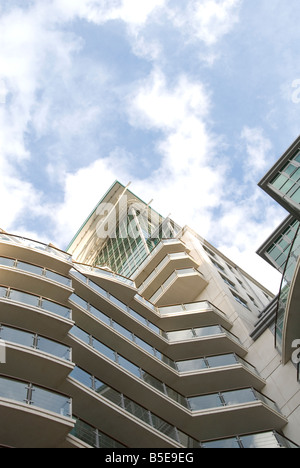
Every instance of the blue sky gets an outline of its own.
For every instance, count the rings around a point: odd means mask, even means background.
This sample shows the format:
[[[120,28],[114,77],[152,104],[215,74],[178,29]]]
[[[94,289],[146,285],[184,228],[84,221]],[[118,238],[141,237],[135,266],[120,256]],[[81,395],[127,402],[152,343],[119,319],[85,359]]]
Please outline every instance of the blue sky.
[[[0,6],[0,179],[0,227],[8,231],[55,244],[64,249],[81,224],[113,182],[118,179],[125,185],[131,180],[131,189],[147,202],[153,199],[153,208],[183,225],[188,224],[275,292],[280,278],[258,258],[255,251],[287,214],[256,186],[258,181],[299,134],[300,94],[295,86],[300,78],[299,25],[300,5],[297,0],[3,0]]]

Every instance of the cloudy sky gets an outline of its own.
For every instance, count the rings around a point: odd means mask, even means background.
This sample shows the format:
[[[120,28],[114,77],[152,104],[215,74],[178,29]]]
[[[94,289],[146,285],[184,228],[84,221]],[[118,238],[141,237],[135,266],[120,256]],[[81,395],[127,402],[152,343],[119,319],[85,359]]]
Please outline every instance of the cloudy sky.
[[[131,180],[131,190],[147,202],[154,199],[152,206],[164,215],[170,214],[181,225],[189,225],[276,293],[279,277],[255,254],[256,250],[287,214],[256,186],[258,181],[299,134],[300,95],[299,0],[0,0],[0,227],[10,232],[54,243],[63,250],[102,196],[116,179],[126,185]]]

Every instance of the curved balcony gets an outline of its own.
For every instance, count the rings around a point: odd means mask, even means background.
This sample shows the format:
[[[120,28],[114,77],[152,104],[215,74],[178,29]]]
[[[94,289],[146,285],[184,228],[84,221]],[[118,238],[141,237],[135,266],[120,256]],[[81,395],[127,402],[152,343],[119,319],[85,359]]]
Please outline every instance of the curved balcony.
[[[149,300],[158,307],[162,307],[171,304],[178,303],[182,303],[183,296],[187,302],[192,302],[201,294],[208,284],[203,275],[197,270],[193,268],[188,268],[174,271]]]
[[[5,342],[6,354],[6,362],[2,369],[5,374],[16,376],[21,379],[29,379],[32,381],[39,382],[44,386],[58,387],[74,368],[72,361],[72,349],[64,344],[28,331],[5,325],[0,325],[0,339]]]
[[[63,275],[67,275],[72,265],[72,256],[65,252],[58,249],[50,244],[47,245],[33,240],[22,237],[4,233],[0,233],[0,256],[17,258],[25,262],[40,264],[51,270],[60,272]]]
[[[7,377],[0,376],[0,419],[6,423],[0,425],[0,439],[2,444],[12,446],[19,448],[54,448],[60,446],[65,440],[68,434],[74,428],[74,422],[71,418],[72,412],[72,404],[70,398],[66,396],[45,388],[28,383],[28,381],[22,381]]]
[[[67,303],[68,298],[73,291],[72,286],[72,282],[70,278],[64,276],[40,266],[25,262],[12,258],[4,257],[0,257],[0,284],[5,284],[15,289],[24,289],[45,297],[52,298],[62,303]]]
[[[300,228],[298,228],[296,235],[292,244],[284,272],[279,295],[276,322],[276,346],[282,353],[283,363],[286,364],[291,358],[293,351],[293,344],[294,340],[299,340],[300,336],[299,304],[300,298]]]
[[[14,326],[26,329],[30,328],[36,330],[39,334],[48,336],[49,334],[59,340],[65,337],[65,336],[75,323],[72,320],[72,312],[69,308],[45,298],[22,291],[0,286],[0,321]]]

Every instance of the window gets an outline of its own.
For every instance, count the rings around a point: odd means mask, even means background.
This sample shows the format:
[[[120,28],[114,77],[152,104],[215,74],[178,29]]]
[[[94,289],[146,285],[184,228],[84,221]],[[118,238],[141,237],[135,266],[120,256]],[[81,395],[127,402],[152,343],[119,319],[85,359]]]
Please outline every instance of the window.
[[[221,277],[226,284],[234,289],[236,289],[236,285],[226,277],[221,274],[220,275]]]
[[[243,299],[238,295],[232,291],[231,292],[236,301],[242,305],[246,308],[250,310],[248,305],[247,301]]]

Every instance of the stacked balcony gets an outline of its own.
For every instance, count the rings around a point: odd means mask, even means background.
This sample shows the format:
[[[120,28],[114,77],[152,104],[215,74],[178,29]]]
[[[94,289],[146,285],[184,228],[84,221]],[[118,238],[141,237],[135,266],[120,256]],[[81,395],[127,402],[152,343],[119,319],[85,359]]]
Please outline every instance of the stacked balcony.
[[[193,302],[183,291],[176,305],[163,304],[158,307],[137,290],[133,281],[107,271],[76,264],[61,252],[15,240],[13,236],[6,236],[0,243],[0,339],[6,346],[6,362],[0,365],[0,416],[8,423],[5,430],[0,431],[0,444],[10,446],[69,447],[108,447],[197,448],[221,444],[240,445],[268,438],[270,445],[279,441],[270,430],[280,432],[287,422],[274,403],[263,395],[264,381],[247,359],[247,351],[232,331],[232,324],[223,312],[207,301]],[[175,240],[171,243],[163,241],[149,260],[148,277],[167,255],[178,254],[185,245]],[[156,284],[158,274],[168,276],[172,268],[183,267],[177,261],[195,262],[188,256],[169,258],[152,278]],[[138,273],[140,287],[148,280],[144,269]],[[146,284],[149,296],[154,291],[151,278]],[[203,288],[204,280],[197,283],[199,288]]]

